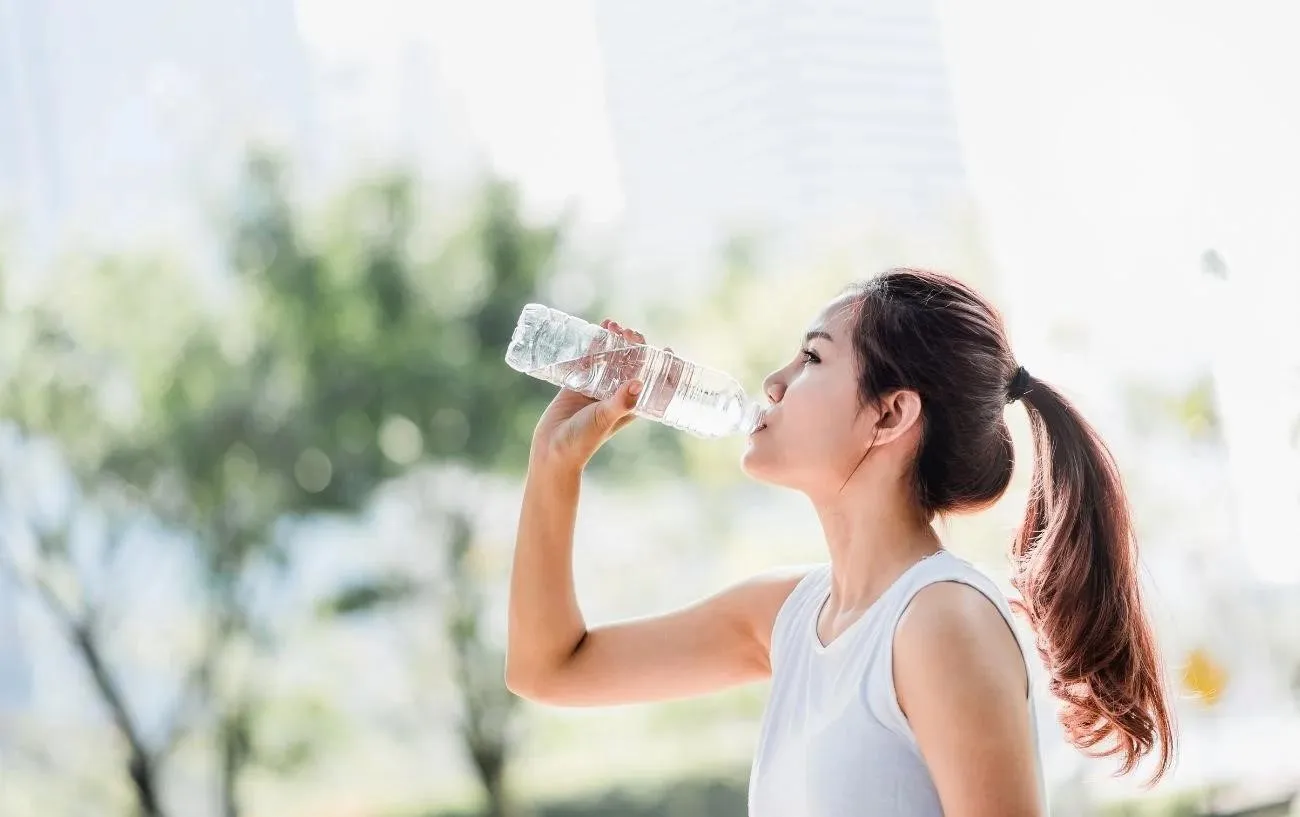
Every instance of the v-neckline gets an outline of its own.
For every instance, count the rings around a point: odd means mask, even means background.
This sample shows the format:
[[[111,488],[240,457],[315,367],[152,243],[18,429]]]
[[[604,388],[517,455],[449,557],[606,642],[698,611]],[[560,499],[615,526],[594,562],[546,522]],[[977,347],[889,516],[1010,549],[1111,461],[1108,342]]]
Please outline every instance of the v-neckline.
[[[820,619],[830,599],[833,588],[833,575],[831,566],[827,567],[828,585],[812,619],[812,637],[814,650],[819,654],[830,652],[852,632],[868,619],[885,598],[899,585],[901,581],[919,566],[940,555],[947,552],[946,548],[942,548],[915,562],[898,575],[862,613],[828,642],[823,643],[820,631]]]

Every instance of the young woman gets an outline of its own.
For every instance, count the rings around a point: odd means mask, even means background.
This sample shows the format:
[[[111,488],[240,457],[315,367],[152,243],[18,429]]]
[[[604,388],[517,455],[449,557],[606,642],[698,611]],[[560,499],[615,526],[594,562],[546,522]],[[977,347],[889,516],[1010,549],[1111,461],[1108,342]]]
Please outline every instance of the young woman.
[[[521,514],[510,594],[507,683],[518,695],[557,706],[604,705],[685,697],[770,678],[772,685],[750,781],[752,817],[1043,817],[1047,814],[1026,660],[1012,630],[1011,604],[985,575],[944,548],[931,524],[938,515],[978,511],[996,501],[1009,485],[1015,456],[1003,409],[1017,400],[1028,410],[1034,441],[1032,486],[1026,518],[1012,544],[1019,609],[1031,625],[1070,739],[1085,753],[1118,756],[1125,774],[1146,754],[1157,752],[1156,779],[1172,764],[1174,735],[1157,648],[1141,601],[1133,529],[1117,466],[1102,442],[1063,395],[1018,365],[996,309],[955,278],[918,270],[893,269],[852,288],[821,310],[792,359],[764,381],[769,410],[750,440],[741,465],[751,477],[798,491],[810,498],[824,530],[829,562],[819,567],[771,570],[669,614],[589,629],[575,597],[571,558],[581,470],[600,445],[628,422],[642,384],[630,381],[604,402],[561,390],[537,425]],[[640,344],[642,335],[606,320],[605,326]]]

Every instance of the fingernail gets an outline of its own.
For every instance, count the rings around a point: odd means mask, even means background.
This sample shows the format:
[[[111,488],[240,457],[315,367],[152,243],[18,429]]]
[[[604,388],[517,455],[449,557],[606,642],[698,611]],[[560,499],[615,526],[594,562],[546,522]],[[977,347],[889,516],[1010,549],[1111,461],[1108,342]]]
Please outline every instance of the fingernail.
[[[643,385],[638,381],[634,381],[629,388],[629,393],[634,396],[638,395],[641,391]]]

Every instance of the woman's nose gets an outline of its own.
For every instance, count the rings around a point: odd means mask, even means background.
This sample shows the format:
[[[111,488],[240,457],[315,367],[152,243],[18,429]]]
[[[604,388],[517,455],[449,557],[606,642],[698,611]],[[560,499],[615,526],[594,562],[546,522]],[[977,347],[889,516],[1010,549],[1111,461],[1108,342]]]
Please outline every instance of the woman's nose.
[[[768,398],[773,403],[779,403],[785,392],[785,385],[781,380],[779,376],[779,372],[775,372],[767,377],[763,383],[764,392]]]

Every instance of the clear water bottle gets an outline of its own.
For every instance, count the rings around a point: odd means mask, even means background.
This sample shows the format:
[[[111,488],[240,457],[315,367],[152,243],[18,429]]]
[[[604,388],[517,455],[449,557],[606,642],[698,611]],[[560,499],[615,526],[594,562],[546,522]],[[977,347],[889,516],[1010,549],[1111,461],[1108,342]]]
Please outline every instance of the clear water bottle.
[[[506,354],[506,363],[516,370],[596,399],[606,399],[629,379],[639,379],[643,385],[634,410],[635,414],[701,437],[714,438],[753,432],[762,416],[762,404],[749,398],[741,386],[729,375],[688,362],[662,349],[630,342],[618,334],[543,305],[529,304],[523,309]]]

